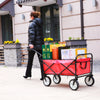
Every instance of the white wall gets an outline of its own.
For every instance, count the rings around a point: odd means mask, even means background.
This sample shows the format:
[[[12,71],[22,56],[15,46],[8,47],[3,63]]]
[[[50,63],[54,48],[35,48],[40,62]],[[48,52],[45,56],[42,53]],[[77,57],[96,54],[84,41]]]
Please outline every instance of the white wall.
[[[13,23],[14,30],[14,34],[13,32],[14,36],[14,40],[19,39],[20,42],[23,43],[27,44],[28,42],[28,28],[30,17],[30,12],[33,11],[31,6],[24,6],[20,7],[16,4],[16,0],[13,1],[15,1],[14,6],[15,4],[14,8],[15,6],[15,18],[14,16],[13,21],[14,25]],[[24,14],[25,18],[25,20],[22,19],[22,14]]]

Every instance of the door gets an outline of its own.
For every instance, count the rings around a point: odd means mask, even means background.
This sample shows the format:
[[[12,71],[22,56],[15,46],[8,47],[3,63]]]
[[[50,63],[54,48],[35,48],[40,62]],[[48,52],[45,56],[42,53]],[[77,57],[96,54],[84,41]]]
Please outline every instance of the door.
[[[2,32],[2,42],[7,41],[12,41],[13,39],[13,35],[12,22],[12,17],[9,15],[3,15],[5,16],[1,16],[1,20]]]
[[[54,41],[59,41],[60,40],[60,36],[59,21],[59,9],[58,5],[54,4],[56,5],[51,5],[43,7],[41,7],[41,15],[43,23],[43,33],[45,38],[46,38],[50,37],[54,39]]]

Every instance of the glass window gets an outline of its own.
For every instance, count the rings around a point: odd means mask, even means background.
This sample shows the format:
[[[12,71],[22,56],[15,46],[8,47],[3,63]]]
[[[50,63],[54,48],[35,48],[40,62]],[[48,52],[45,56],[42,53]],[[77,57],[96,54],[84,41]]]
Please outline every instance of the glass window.
[[[3,15],[5,16],[1,16],[1,20],[2,30],[2,42],[9,40],[9,41],[12,40],[13,40],[13,35],[12,22],[12,17],[9,15]]]
[[[60,39],[59,23],[59,9],[58,5],[54,4],[56,5],[51,5],[43,7],[41,7],[41,12],[43,24],[43,31],[44,37],[49,38],[47,37],[52,37],[55,41],[59,41]]]

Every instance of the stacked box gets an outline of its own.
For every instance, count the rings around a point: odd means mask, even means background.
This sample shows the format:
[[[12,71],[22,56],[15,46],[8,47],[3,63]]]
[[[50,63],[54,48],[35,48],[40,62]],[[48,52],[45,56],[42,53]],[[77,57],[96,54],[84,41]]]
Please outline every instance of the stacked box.
[[[50,52],[52,52],[52,49],[60,47],[65,47],[67,45],[65,44],[50,44]]]
[[[50,45],[42,45],[42,53],[43,59],[52,59],[52,52],[50,52]]]
[[[42,57],[43,59],[47,59],[46,54],[45,52],[42,52]]]
[[[46,52],[50,52],[50,45],[46,45]]]
[[[47,59],[52,59],[52,52],[47,52],[46,55]]]
[[[74,49],[61,49],[61,59],[75,59],[78,54],[83,54],[87,53],[87,49],[85,48],[76,48]],[[78,58],[87,58],[87,56],[85,55],[81,56],[78,56]]]
[[[46,52],[46,45],[42,45],[42,52]]]

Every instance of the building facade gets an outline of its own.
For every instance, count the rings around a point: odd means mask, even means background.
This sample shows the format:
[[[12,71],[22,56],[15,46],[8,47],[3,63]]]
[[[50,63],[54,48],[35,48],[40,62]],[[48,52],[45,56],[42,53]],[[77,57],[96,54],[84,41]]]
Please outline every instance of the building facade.
[[[13,40],[19,39],[20,42],[26,45],[27,45],[28,41],[28,28],[30,17],[29,15],[31,11],[36,10],[41,12],[41,17],[43,21],[43,32],[45,37],[50,37],[54,38],[55,41],[64,41],[69,39],[69,37],[72,37],[74,39],[81,38],[81,22],[80,1],[83,1],[83,9],[84,27],[84,38],[87,39],[87,51],[93,53],[95,63],[99,63],[100,62],[100,58],[99,54],[100,48],[99,44],[100,42],[100,20],[99,22],[100,14],[100,0],[36,0],[38,1],[32,0],[14,0],[14,1],[13,6],[14,4],[14,9],[15,15],[10,17],[12,18],[12,34],[14,35],[11,35]],[[4,42],[3,35],[5,32],[2,31],[2,19],[2,15],[1,14],[0,21],[0,43]],[[23,6],[21,7],[19,7],[18,4],[21,5]],[[8,17],[8,13],[4,15],[7,15]]]

